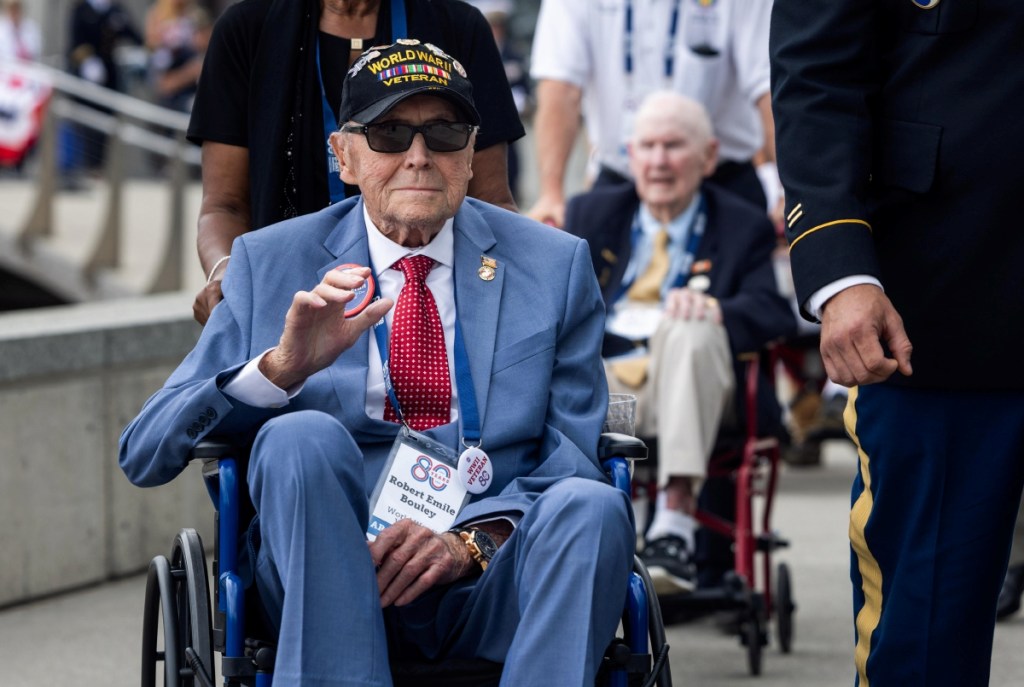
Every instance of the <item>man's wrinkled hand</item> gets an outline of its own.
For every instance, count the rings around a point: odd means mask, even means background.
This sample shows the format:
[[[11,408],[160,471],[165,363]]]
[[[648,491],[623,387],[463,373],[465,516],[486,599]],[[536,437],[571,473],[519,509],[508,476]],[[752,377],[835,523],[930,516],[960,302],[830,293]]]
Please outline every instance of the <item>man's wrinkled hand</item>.
[[[208,283],[200,290],[195,299],[193,305],[193,315],[195,320],[201,325],[205,325],[208,320],[213,309],[223,298],[221,287],[221,280],[217,279]]]
[[[286,315],[284,329],[278,345],[264,356],[260,363],[260,371],[279,388],[288,389],[330,365],[361,336],[363,332],[380,320],[392,306],[393,300],[382,298],[370,304],[359,314],[350,318],[345,318],[345,305],[355,297],[353,291],[363,286],[371,273],[368,267],[345,270],[335,269],[326,273],[320,283],[311,291],[297,291]]]
[[[376,567],[381,607],[393,605],[401,606],[410,603],[432,587],[450,583],[468,574],[476,564],[466,547],[458,536],[450,533],[438,534],[408,519],[403,519],[383,530],[369,546],[372,559]]]
[[[665,300],[665,313],[668,317],[685,320],[707,320],[716,324],[722,324],[722,312],[717,299],[706,294],[689,288],[673,288],[668,291]]]
[[[875,285],[861,284],[841,291],[826,302],[823,310],[820,349],[828,376],[836,383],[847,387],[884,381],[897,371],[907,376],[912,375],[911,356],[913,347],[905,331],[902,319],[882,290]],[[885,357],[883,342],[892,354],[893,358]]]

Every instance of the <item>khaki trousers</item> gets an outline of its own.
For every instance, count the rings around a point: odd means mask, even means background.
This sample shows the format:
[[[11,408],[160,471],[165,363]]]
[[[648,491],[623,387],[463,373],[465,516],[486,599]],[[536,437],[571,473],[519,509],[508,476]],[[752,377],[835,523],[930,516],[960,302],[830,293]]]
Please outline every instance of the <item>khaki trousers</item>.
[[[605,364],[610,393],[634,393],[637,397],[636,435],[643,437],[658,437],[658,484],[663,487],[671,476],[686,476],[699,479],[706,475],[707,465],[721,424],[731,419],[735,379],[727,332],[723,326],[707,321],[690,321],[665,318],[649,343],[649,356],[646,378],[639,384],[627,384],[615,374],[615,362]]]

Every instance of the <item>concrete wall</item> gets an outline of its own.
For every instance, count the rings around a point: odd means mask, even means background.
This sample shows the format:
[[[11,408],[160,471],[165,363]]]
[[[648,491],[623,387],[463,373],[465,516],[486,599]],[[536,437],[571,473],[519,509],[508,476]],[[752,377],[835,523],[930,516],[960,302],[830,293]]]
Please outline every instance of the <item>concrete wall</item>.
[[[121,431],[195,343],[200,328],[191,320],[191,294],[167,295],[0,314],[0,523],[0,606],[143,570],[155,554],[168,553],[175,533],[184,526],[197,528],[206,542],[212,543],[213,508],[201,482],[199,465],[193,465],[173,483],[148,491],[130,485],[117,464],[117,441]]]

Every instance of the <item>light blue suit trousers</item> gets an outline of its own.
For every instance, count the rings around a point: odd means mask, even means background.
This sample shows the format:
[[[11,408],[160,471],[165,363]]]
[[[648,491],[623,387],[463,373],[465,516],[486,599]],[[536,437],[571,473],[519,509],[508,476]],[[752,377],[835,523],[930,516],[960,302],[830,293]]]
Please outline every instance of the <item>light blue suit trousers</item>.
[[[473,656],[506,663],[501,685],[593,685],[603,652],[613,637],[622,610],[633,556],[630,508],[626,496],[614,487],[590,479],[566,478],[542,493],[525,512],[512,537],[502,546],[485,573],[430,592],[406,607],[381,610],[374,569],[365,538],[368,514],[362,452],[343,425],[326,413],[311,410],[286,414],[268,421],[260,430],[253,448],[248,477],[252,499],[260,515],[262,545],[257,558],[256,581],[262,599],[280,634],[274,686],[390,686],[388,636],[394,649],[433,658]]]

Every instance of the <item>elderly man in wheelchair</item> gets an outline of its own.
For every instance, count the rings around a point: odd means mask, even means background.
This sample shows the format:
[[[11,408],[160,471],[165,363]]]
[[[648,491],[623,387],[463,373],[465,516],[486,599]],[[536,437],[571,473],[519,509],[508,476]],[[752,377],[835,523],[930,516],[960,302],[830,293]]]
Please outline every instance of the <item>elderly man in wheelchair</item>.
[[[144,487],[166,483],[185,467],[192,448],[214,435],[249,447],[247,479],[261,543],[252,558],[256,588],[278,642],[274,679],[276,685],[390,685],[389,652],[432,659],[475,657],[505,664],[501,685],[591,685],[619,623],[634,558],[634,532],[628,496],[608,483],[596,454],[608,397],[600,355],[605,313],[586,243],[465,195],[478,117],[462,66],[432,45],[407,40],[363,54],[345,82],[339,121],[346,123],[329,138],[341,180],[359,186],[363,195],[236,239],[223,294],[196,347],[124,431],[120,444],[120,464],[131,481]],[[383,68],[397,65],[424,79],[378,77]]]
[[[649,93],[638,109],[627,151],[634,183],[599,186],[572,199],[567,208],[565,230],[588,241],[609,312],[605,344],[608,378],[612,391],[637,395],[637,435],[657,438],[659,492],[642,554],[659,594],[687,593],[697,588],[696,546],[698,493],[719,438],[746,425],[743,387],[736,384],[747,376],[739,363],[771,342],[794,333],[795,316],[778,292],[771,259],[776,237],[764,211],[704,180],[716,170],[718,146],[708,114],[700,103],[671,90]],[[771,383],[762,383],[757,390],[758,432],[778,428],[779,407]],[[708,564],[706,572],[718,572],[732,560],[726,543],[723,563]],[[727,497],[733,487],[724,485]]]

